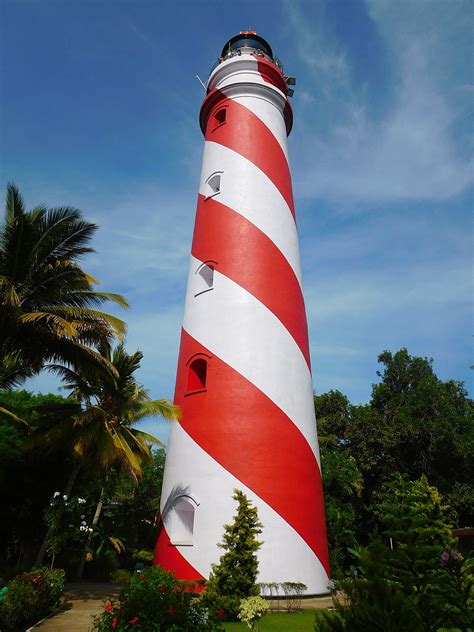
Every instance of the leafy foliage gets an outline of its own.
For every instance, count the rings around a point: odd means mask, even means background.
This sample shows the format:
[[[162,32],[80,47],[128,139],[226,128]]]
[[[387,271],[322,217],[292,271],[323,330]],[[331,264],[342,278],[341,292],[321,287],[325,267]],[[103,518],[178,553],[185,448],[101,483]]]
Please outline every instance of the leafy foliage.
[[[93,365],[96,371],[109,372],[110,367],[95,347],[100,344],[109,344],[114,337],[122,337],[125,331],[124,321],[96,309],[110,300],[124,307],[128,304],[120,295],[94,291],[95,279],[83,271],[78,262],[83,255],[93,251],[89,244],[97,226],[84,220],[77,209],[66,207],[48,209],[43,204],[27,212],[18,188],[11,182],[7,187],[5,214],[0,230],[0,388],[12,388],[38,372],[50,361],[57,362],[77,368],[90,369]]]
[[[44,568],[27,573],[20,574],[9,583],[6,597],[0,605],[0,627],[6,632],[19,632],[25,629],[45,616],[58,605],[60,597],[64,588],[64,572],[58,569],[52,570]]]
[[[238,618],[245,623],[246,623],[249,628],[253,630],[258,630],[258,623],[261,618],[269,608],[267,601],[259,596],[251,596],[241,600],[239,609]]]
[[[456,526],[474,524],[474,407],[461,383],[453,381],[442,382],[434,373],[431,359],[410,356],[405,348],[395,353],[384,351],[378,359],[383,368],[378,373],[381,382],[373,385],[371,402],[364,405],[352,405],[342,393],[334,390],[314,398],[320,439],[321,457],[332,572],[336,578],[349,573],[352,565],[347,550],[355,547],[356,542],[366,544],[373,529],[380,527],[380,517],[376,510],[377,499],[382,487],[394,474],[399,473],[413,480],[425,475],[429,484],[437,487],[443,495],[449,508],[449,520]]]
[[[203,605],[192,600],[192,595],[187,591],[187,582],[180,582],[170,573],[159,567],[155,566],[133,575],[129,587],[122,595],[119,603],[109,601],[105,603],[103,613],[95,619],[95,630],[102,632],[113,630],[135,630],[139,632],[148,632],[152,630],[157,630],[179,632],[194,632],[198,630],[205,632],[219,632],[220,628],[217,623],[202,606]]]
[[[379,498],[378,509],[382,527],[381,536],[373,540],[368,547],[355,551],[361,576],[356,579],[346,580],[340,583],[345,598],[336,601],[336,612],[316,615],[315,632],[343,631],[352,632],[392,631],[435,632],[442,628],[467,630],[474,617],[473,574],[473,560],[466,560],[452,547],[453,541],[449,525],[444,521],[445,507],[438,491],[427,483],[426,476],[412,482],[397,475],[385,487]]]

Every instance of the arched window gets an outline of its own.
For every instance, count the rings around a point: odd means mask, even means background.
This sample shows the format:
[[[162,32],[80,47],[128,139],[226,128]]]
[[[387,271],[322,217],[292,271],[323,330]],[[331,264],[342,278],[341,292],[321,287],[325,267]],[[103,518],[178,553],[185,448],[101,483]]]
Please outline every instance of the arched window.
[[[216,172],[210,176],[206,181],[206,200],[219,194],[221,190],[221,186],[222,172]]]
[[[195,291],[194,296],[198,296],[198,295],[213,289],[214,281],[214,266],[215,262],[208,261],[208,262],[202,264],[197,268],[196,272],[195,287]]]
[[[188,365],[188,372],[187,391],[192,392],[201,391],[206,389],[207,373],[207,361],[201,357],[197,357]]]
[[[194,522],[195,514],[195,504],[187,497],[181,496],[174,505],[171,512],[170,533],[170,540],[172,545],[193,545]]]
[[[226,108],[221,108],[216,111],[213,116],[213,129],[215,129],[226,122],[227,111]]]

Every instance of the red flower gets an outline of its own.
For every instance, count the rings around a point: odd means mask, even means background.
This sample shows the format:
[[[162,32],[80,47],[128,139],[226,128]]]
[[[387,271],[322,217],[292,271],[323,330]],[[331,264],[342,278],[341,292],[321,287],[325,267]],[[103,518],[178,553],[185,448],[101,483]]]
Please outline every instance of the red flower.
[[[142,573],[141,576],[141,581],[145,581],[146,579],[146,575]]]
[[[217,616],[220,618],[224,618],[225,614],[225,610],[222,608],[220,608],[217,612]]]
[[[138,621],[138,617],[136,616],[132,618],[129,622],[131,625],[135,625]]]
[[[107,602],[104,606],[104,611],[106,612],[110,612],[113,608],[112,604],[109,602]]]
[[[175,612],[175,608],[172,606],[170,606],[167,611],[170,616],[173,616]]]
[[[166,592],[166,588],[165,586],[161,586],[157,588],[157,592],[162,593]]]
[[[116,616],[113,620],[112,618],[111,627],[115,629],[118,625],[118,619]]]

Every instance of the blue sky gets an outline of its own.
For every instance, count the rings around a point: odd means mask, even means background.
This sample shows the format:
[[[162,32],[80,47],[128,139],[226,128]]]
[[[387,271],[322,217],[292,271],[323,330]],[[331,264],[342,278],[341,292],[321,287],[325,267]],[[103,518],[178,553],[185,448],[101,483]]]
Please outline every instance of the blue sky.
[[[225,41],[242,29],[252,28],[268,40],[297,84],[293,101],[295,124],[289,142],[316,392],[339,388],[354,402],[367,402],[376,374],[378,353],[407,346],[411,354],[433,357],[440,378],[472,381],[472,268],[473,146],[472,3],[468,0],[331,0],[254,2],[107,0],[4,0],[0,4],[1,99],[0,122],[0,183],[15,180],[30,207],[42,201],[50,205],[74,205],[100,226],[94,243],[97,253],[84,260],[84,267],[101,281],[100,289],[124,293],[132,307],[123,315],[129,324],[128,349],[140,348],[145,355],[139,378],[155,397],[172,396],[203,141],[197,120],[203,90],[194,75],[206,78]],[[29,389],[56,390],[56,379],[43,374],[26,385]],[[166,424],[150,420],[145,426],[165,438]]]

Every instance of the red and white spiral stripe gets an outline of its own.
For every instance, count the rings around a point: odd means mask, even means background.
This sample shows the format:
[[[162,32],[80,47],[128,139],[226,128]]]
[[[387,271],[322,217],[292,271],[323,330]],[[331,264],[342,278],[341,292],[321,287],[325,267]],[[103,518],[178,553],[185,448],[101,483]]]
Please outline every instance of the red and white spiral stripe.
[[[183,419],[171,427],[162,494],[162,521],[154,561],[175,571],[182,579],[206,578],[221,554],[217,544],[236,509],[232,496],[235,487],[244,491],[255,504],[264,527],[259,558],[259,581],[304,581],[310,594],[326,593],[329,570],[325,522],[305,310],[301,286],[298,241],[286,142],[292,121],[283,75],[272,63],[247,53],[221,63],[210,76],[208,94],[201,108],[201,126],[206,137],[177,374],[175,401],[182,407]],[[192,544],[171,544],[169,533],[173,502],[168,502],[180,489],[196,506]],[[189,360],[199,355],[208,360],[205,391],[188,393]],[[198,271],[204,262],[214,267],[212,291],[200,292]],[[215,173],[221,174],[219,191],[210,196],[208,178]],[[225,123],[214,117],[217,111],[225,109]]]

